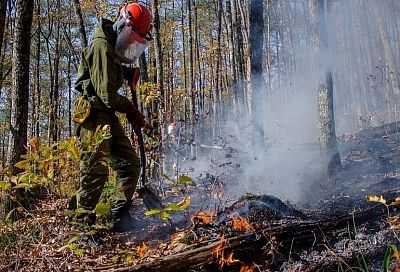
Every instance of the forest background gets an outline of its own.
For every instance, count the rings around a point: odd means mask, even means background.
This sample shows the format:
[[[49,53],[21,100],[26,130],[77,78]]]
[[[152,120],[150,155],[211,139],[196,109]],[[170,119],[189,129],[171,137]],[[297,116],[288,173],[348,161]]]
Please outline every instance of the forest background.
[[[276,0],[254,1],[221,0],[159,1],[142,1],[152,9],[154,26],[153,31],[154,43],[141,58],[142,77],[138,90],[140,108],[150,122],[160,130],[165,148],[154,142],[160,159],[167,154],[167,126],[173,122],[185,130],[186,156],[194,161],[201,158],[204,151],[200,146],[211,146],[218,137],[231,137],[241,153],[251,152],[251,161],[245,155],[241,159],[244,178],[250,175],[263,176],[269,183],[256,184],[245,178],[241,188],[230,188],[237,193],[250,190],[265,191],[296,200],[301,200],[303,179],[321,175],[321,168],[328,172],[341,163],[336,160],[336,136],[399,120],[398,100],[400,95],[399,82],[399,26],[396,17],[400,10],[400,3],[395,0],[370,1],[358,0]],[[75,157],[70,155],[56,170],[50,162],[60,158],[62,148],[50,158],[20,157],[46,147],[64,146],[69,153],[74,153],[73,145],[74,125],[71,121],[73,102],[78,94],[73,88],[82,48],[90,42],[91,35],[99,17],[115,19],[122,4],[115,1],[64,1],[60,0],[12,1],[1,1],[0,14],[0,147],[1,179],[19,174],[18,181],[34,183],[40,178],[34,165],[40,159],[47,171],[45,180],[54,182],[55,178]],[[318,152],[298,152],[293,147],[317,142],[321,143]],[[324,104],[321,95],[325,89],[329,103]],[[14,167],[22,159],[27,163]],[[278,177],[280,184],[273,185]],[[326,150],[327,157],[321,156]]]

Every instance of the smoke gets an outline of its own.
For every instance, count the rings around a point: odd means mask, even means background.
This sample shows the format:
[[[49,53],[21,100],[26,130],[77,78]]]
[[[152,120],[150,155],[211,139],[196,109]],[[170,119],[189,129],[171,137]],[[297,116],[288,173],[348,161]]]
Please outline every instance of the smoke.
[[[251,149],[251,124],[244,113],[237,117],[231,108],[222,109],[226,117],[219,129],[219,139],[227,139],[226,147],[238,151],[232,159],[238,167],[220,167],[225,161],[226,150],[204,150],[203,155],[197,161],[189,162],[195,173],[205,171],[231,178],[225,181],[227,198],[236,198],[247,192],[273,195],[292,202],[305,202],[316,198],[322,189],[320,185],[325,179],[326,162],[322,161],[318,144],[317,131],[317,101],[318,71],[330,69],[333,76],[336,135],[355,132],[365,127],[379,125],[383,122],[397,121],[400,113],[392,111],[400,96],[398,74],[399,45],[397,39],[400,35],[396,21],[396,11],[400,11],[400,2],[389,0],[374,0],[367,3],[363,0],[345,1],[334,1],[326,10],[328,45],[320,54],[322,67],[314,67],[312,42],[308,20],[307,0],[302,1],[276,1],[269,23],[273,25],[268,40],[271,56],[269,70],[265,71],[264,78],[267,87],[261,91],[265,94],[264,101],[264,111],[254,113],[263,117],[265,133],[265,157],[254,159]],[[209,144],[215,144],[214,139],[210,139]]]
[[[282,94],[286,90],[276,88],[272,90],[272,96],[265,102],[265,111],[255,115],[263,115],[265,132],[265,156],[255,159],[251,151],[251,138],[248,121],[243,120],[239,122],[232,120],[226,124],[222,131],[228,132],[233,131],[240,132],[236,135],[237,141],[229,143],[238,150],[238,161],[241,166],[240,173],[235,182],[231,182],[226,188],[229,196],[236,197],[249,193],[269,194],[293,202],[300,202],[307,196],[311,185],[319,181],[324,168],[320,156],[316,133],[316,82],[315,77],[310,70],[303,69],[302,76],[295,75],[290,78],[291,84],[289,92],[297,91],[298,95],[286,97],[277,94]]]
[[[246,192],[269,194],[294,202],[305,201],[316,197],[323,188],[319,185],[325,181],[326,162],[322,161],[317,142],[317,104],[318,70],[330,69],[333,73],[336,129],[337,135],[354,132],[367,126],[374,126],[398,119],[398,113],[394,113],[389,100],[398,101],[398,82],[398,64],[393,60],[398,44],[394,39],[398,34],[390,17],[393,14],[390,9],[399,8],[400,4],[389,0],[376,1],[368,5],[361,1],[336,1],[327,12],[328,45],[320,54],[320,67],[313,67],[312,56],[312,44],[307,39],[310,35],[307,23],[286,18],[288,6],[280,5],[281,10],[277,17],[282,20],[286,29],[296,33],[297,38],[306,41],[293,44],[291,52],[296,67],[292,73],[286,74],[284,83],[277,80],[277,73],[273,74],[270,80],[270,95],[265,98],[265,111],[259,114],[263,116],[267,147],[265,157],[260,160],[254,160],[247,150],[251,147],[241,144],[242,149],[240,157],[242,171],[236,186],[228,186],[229,193],[238,196]],[[289,8],[296,13],[291,18],[305,17],[304,11],[296,8],[295,4]],[[283,56],[287,48],[281,46]],[[382,44],[381,48],[375,48],[375,44]]]

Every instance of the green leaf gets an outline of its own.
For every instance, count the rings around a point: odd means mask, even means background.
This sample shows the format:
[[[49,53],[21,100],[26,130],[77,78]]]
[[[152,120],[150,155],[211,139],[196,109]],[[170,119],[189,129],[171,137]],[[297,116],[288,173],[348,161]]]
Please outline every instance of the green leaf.
[[[112,257],[111,258],[112,263],[117,264],[119,261],[119,257],[120,256],[116,255]]]
[[[189,196],[188,198],[186,198],[182,201],[178,203],[179,206],[181,210],[187,209],[190,205],[191,204],[191,200]]]
[[[76,243],[70,243],[72,244],[68,244],[67,247],[69,249],[74,250],[79,248],[79,245]]]
[[[93,228],[96,230],[109,230],[109,226],[106,225],[96,224],[92,226],[94,227]]]
[[[389,245],[385,253],[383,263],[382,271],[385,272],[389,272],[391,260],[392,253],[394,254],[392,255],[398,256],[398,254],[399,254],[396,246],[394,245]]]
[[[32,173],[25,173],[23,174],[18,178],[18,182],[21,183],[34,183],[38,178],[38,176],[36,174]]]
[[[164,211],[179,211],[181,210],[180,206],[174,203],[170,204],[168,204],[164,209]]]
[[[74,145],[71,145],[68,150],[70,154],[72,159],[74,162],[78,162],[80,157],[80,151],[78,147]]]
[[[67,141],[66,141],[59,143],[59,144],[58,148],[62,150],[67,149],[69,147],[70,143]]]
[[[74,234],[68,237],[63,240],[63,243],[68,244],[70,244],[78,240],[79,239],[80,239],[82,233],[78,232],[79,233],[74,233]]]
[[[185,175],[181,175],[180,177],[179,175],[177,182],[183,184],[195,186],[196,184],[193,180],[193,179]]]
[[[131,256],[127,256],[125,260],[127,264],[132,264],[134,262],[134,258]]]
[[[146,211],[145,214],[147,216],[151,216],[159,213],[163,210],[157,209],[151,209],[153,210]]]
[[[36,162],[40,161],[40,159],[39,154],[35,153],[32,154],[32,159]]]
[[[100,215],[104,215],[107,216],[111,214],[111,209],[110,205],[106,203],[101,202],[97,204],[95,209],[95,213]]]
[[[27,189],[32,188],[36,185],[34,184],[32,184],[23,182],[22,183],[18,183],[16,186],[16,188],[29,188]]]
[[[166,220],[170,218],[170,214],[169,213],[165,211],[161,211],[160,216],[160,217],[162,220]]]
[[[61,143],[57,142],[51,145],[51,149],[55,149],[57,147],[59,147],[57,146]]]
[[[0,191],[6,191],[10,189],[11,187],[11,183],[3,181],[0,181]]]
[[[85,250],[80,248],[75,250],[74,249],[74,254],[80,257],[81,257],[85,254]]]
[[[20,169],[27,170],[31,169],[30,168],[30,162],[27,160],[23,160],[18,162],[14,165],[14,166]]]

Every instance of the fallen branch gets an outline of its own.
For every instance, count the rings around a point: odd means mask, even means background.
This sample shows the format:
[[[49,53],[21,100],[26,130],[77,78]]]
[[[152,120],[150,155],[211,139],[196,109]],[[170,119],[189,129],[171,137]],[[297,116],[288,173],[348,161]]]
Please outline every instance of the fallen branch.
[[[395,134],[400,132],[400,121],[396,121],[398,122],[394,122],[382,125],[382,126],[370,128],[362,130],[356,134],[358,137],[373,138],[377,138],[384,137],[390,135]]]
[[[291,224],[271,226],[270,229],[263,229],[252,233],[229,238],[226,239],[226,245],[225,249],[234,252],[235,256],[250,252],[249,260],[253,259],[262,255],[265,250],[265,246],[271,243],[271,239],[282,245],[290,243],[295,239],[302,244],[303,247],[318,239],[324,238],[327,232],[344,228],[354,224],[356,225],[370,221],[375,221],[387,214],[386,207],[379,205],[372,208],[359,212],[353,214],[325,220],[309,222],[296,222]],[[220,240],[212,240],[208,245],[167,256],[161,257],[146,263],[139,264],[133,267],[122,267],[109,270],[116,272],[145,271],[149,272],[156,271],[162,271],[166,272],[173,271],[187,271],[190,269],[198,269],[208,264],[218,262],[215,253],[215,249],[220,244]],[[309,243],[302,242],[307,240]]]

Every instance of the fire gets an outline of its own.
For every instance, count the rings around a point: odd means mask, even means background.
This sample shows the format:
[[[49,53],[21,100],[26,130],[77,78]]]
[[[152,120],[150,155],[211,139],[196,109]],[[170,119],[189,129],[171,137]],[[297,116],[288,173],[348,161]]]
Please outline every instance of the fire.
[[[216,248],[214,252],[214,253],[216,256],[218,258],[223,255],[223,253],[224,249],[227,244],[225,240],[224,235],[222,235],[220,241],[220,242]]]
[[[149,248],[149,246],[143,242],[142,245],[136,247],[137,255],[141,258],[143,258],[147,252]]]
[[[233,230],[242,231],[255,231],[254,227],[244,218],[242,217],[237,218],[234,216],[232,216],[232,220],[231,225],[232,223],[232,228]]]
[[[240,268],[240,272],[253,272],[255,271],[255,267],[253,266],[247,266],[245,265]]]
[[[222,235],[220,241],[220,242],[216,248],[215,249],[214,254],[218,259],[218,263],[220,267],[221,268],[222,268],[226,265],[230,265],[241,261],[234,259],[233,252],[231,252],[227,254],[225,251],[225,249],[227,246],[228,245],[224,237],[224,235]]]
[[[201,211],[197,213],[191,218],[192,223],[196,225],[205,225],[210,223],[215,219],[216,215],[216,213],[214,212],[208,213],[208,214],[202,211]]]

